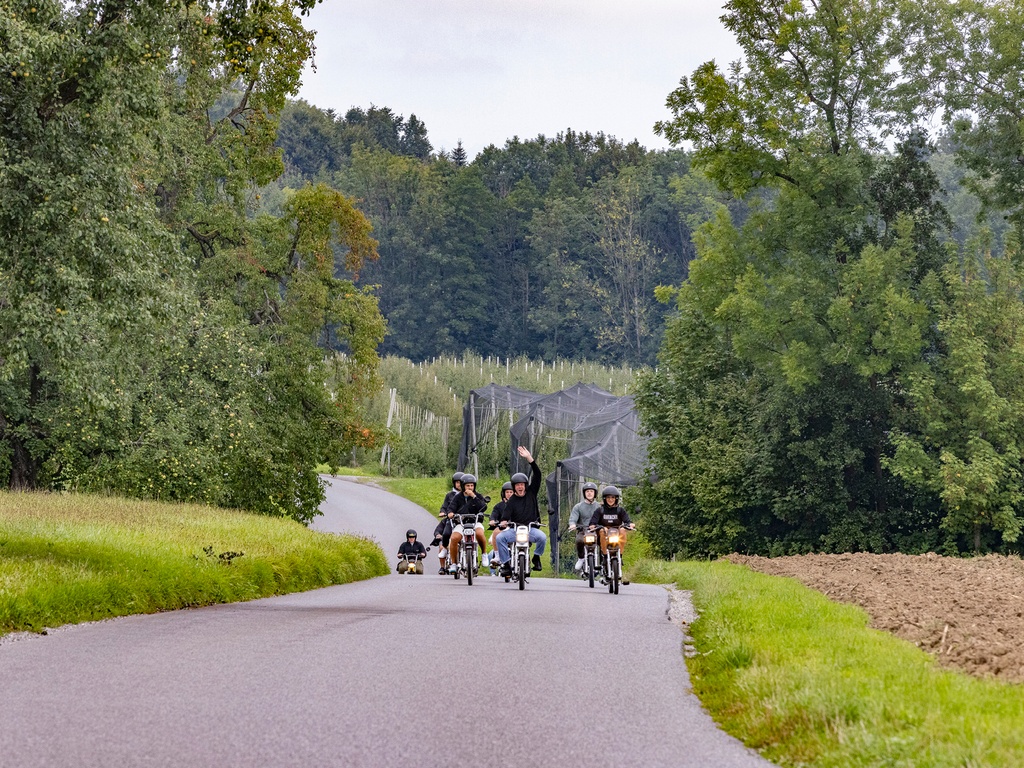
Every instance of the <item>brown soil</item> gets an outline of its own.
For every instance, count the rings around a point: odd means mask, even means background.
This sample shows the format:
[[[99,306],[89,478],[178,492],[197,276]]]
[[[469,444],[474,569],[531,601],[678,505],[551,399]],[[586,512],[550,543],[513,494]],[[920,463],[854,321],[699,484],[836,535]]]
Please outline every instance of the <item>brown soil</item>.
[[[971,559],[949,558],[931,554],[917,556],[901,555],[844,554],[792,556],[773,559],[732,555],[727,559],[767,574],[793,577],[836,601],[860,605],[871,617],[873,627],[890,632],[935,655],[942,666],[957,668],[979,677],[993,677],[1005,682],[1024,682],[1024,561],[1017,557],[989,556]]]

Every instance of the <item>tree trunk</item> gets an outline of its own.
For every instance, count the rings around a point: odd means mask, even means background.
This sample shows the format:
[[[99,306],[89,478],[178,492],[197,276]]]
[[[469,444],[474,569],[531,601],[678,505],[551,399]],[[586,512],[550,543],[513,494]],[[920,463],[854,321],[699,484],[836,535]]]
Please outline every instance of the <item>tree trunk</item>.
[[[17,491],[36,490],[40,467],[40,461],[32,456],[22,436],[15,434],[11,424],[0,414],[0,434],[11,447],[11,471],[9,483],[10,489]],[[33,364],[29,367],[28,408],[29,420],[41,396],[43,385],[38,365]]]

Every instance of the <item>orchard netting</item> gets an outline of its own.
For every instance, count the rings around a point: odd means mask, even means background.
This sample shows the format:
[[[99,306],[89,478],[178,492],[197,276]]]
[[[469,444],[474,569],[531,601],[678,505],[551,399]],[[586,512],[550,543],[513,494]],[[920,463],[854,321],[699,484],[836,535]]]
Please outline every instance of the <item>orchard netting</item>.
[[[640,432],[639,419],[632,396],[616,396],[593,385],[580,383],[549,395],[494,384],[471,391],[463,410],[463,428],[458,464],[459,471],[488,472],[507,477],[516,472],[528,470],[516,449],[525,444],[542,468],[555,467],[546,477],[541,503],[547,503],[552,563],[559,569],[559,540],[567,524],[568,513],[581,498],[582,485],[589,480],[599,485],[627,486],[636,484],[646,463],[648,438]]]

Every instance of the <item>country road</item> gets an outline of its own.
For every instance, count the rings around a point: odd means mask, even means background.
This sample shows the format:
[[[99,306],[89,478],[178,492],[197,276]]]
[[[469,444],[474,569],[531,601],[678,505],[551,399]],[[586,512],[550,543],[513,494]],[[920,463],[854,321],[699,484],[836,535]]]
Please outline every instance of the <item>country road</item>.
[[[679,628],[666,619],[667,594],[661,587],[632,584],[616,596],[571,580],[534,578],[523,593],[497,578],[480,577],[473,586],[431,573],[420,576],[390,575],[364,582],[238,604],[128,618],[69,628],[0,645],[0,767],[43,766],[309,766],[449,768],[523,766],[671,766],[711,768],[751,768],[771,765],[716,728],[690,691]],[[315,528],[374,536],[391,556],[409,526],[429,540],[434,518],[417,506],[375,488],[334,479]]]

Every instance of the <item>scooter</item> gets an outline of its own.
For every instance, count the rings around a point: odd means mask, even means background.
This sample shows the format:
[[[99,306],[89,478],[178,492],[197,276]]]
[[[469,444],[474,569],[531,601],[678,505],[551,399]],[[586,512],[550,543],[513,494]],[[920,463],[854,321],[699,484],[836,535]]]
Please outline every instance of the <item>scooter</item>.
[[[414,573],[419,574],[424,574],[423,560],[426,552],[430,552],[430,547],[426,547],[423,554],[413,554],[409,553],[401,556],[398,565],[398,572],[402,574]]]

